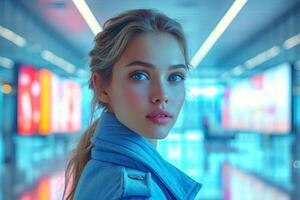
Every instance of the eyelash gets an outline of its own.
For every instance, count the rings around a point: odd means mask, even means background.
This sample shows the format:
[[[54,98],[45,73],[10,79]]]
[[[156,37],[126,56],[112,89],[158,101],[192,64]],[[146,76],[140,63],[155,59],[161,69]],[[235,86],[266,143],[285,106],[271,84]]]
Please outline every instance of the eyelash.
[[[181,73],[175,73],[171,75],[175,75],[181,78],[180,82],[185,80],[185,75]],[[176,81],[174,82],[178,82],[180,81]]]
[[[150,80],[148,79],[150,79],[146,73],[144,72],[135,72],[131,74],[130,78],[136,81]],[[175,75],[180,77],[182,79],[178,81],[173,81],[176,82],[180,82],[185,80],[185,75],[181,73],[174,73],[169,76]],[[139,80],[133,77],[136,77],[138,75],[142,75],[146,77],[146,79],[140,80]],[[169,79],[167,80],[170,80],[170,76]]]
[[[134,77],[138,75],[142,75],[146,77],[147,80],[149,80],[148,75],[147,77],[146,73],[142,72],[136,72],[132,73],[130,77],[134,80],[137,81],[142,81],[134,78]]]

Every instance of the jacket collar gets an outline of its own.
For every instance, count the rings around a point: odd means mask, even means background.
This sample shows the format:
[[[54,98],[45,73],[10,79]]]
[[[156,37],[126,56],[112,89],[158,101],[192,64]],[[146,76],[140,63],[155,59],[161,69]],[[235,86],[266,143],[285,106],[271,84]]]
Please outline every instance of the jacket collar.
[[[118,120],[114,114],[109,112],[103,112],[92,139],[92,143],[94,144],[91,155],[92,159],[99,160],[137,169],[152,173],[154,178],[166,195],[168,197],[179,199],[193,199],[201,188],[201,184],[196,182],[181,171],[163,159],[153,147],[145,138],[128,128],[120,122]]]

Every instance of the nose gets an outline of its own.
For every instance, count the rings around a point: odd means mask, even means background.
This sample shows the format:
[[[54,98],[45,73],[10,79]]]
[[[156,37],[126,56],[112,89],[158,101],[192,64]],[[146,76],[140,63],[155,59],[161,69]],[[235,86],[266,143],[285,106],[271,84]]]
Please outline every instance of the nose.
[[[155,90],[153,94],[152,92],[151,98],[151,102],[155,104],[159,104],[168,103],[169,99],[169,97],[167,96],[165,88],[161,85],[163,84],[159,84],[154,87],[157,88],[153,90]]]
[[[151,99],[152,103],[157,104],[164,103],[162,102],[167,103],[168,103],[168,97],[165,95],[153,95]]]

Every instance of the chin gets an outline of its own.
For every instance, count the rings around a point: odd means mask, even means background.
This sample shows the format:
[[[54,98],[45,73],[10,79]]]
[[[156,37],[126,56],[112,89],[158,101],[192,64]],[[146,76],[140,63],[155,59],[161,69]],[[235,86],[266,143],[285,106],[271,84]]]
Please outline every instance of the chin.
[[[169,134],[166,134],[162,135],[163,136],[156,138],[159,139],[165,139],[168,135]]]
[[[153,139],[163,139],[167,137],[168,136],[168,132],[163,132],[165,133],[159,132],[155,132],[157,133],[150,133],[149,135],[150,137],[148,138]]]
[[[144,127],[143,131],[139,131],[137,132],[139,133],[145,137],[149,139],[163,139],[167,137],[169,133],[170,129],[169,127],[162,127],[156,128],[158,127],[152,128],[154,127],[149,128],[149,127],[146,128]],[[143,128],[139,129],[141,130]]]

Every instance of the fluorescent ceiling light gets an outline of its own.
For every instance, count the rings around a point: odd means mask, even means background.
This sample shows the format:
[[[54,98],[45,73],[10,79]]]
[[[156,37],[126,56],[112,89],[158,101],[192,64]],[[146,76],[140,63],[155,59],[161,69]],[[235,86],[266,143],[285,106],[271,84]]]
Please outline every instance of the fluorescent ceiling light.
[[[0,56],[0,66],[1,66],[8,69],[12,69],[14,65],[14,64],[13,60],[3,57]]]
[[[90,75],[88,71],[87,70],[79,69],[76,71],[77,76],[81,78],[86,78]]]
[[[221,76],[222,79],[225,79],[229,77],[230,75],[230,73],[228,72],[224,72]]]
[[[81,14],[85,21],[88,25],[94,34],[95,35],[102,31],[102,29],[98,22],[86,3],[85,0],[73,0],[73,2]]]
[[[6,39],[21,47],[24,47],[26,45],[26,41],[23,37],[8,29],[1,26],[0,27],[0,36],[1,36]]]
[[[237,67],[233,68],[232,73],[233,75],[237,76],[241,75],[244,71],[243,67],[239,65],[240,66],[235,66]]]
[[[298,33],[298,34],[288,39],[284,42],[283,46],[285,49],[289,49],[292,48],[297,45],[300,44],[300,33]]]
[[[251,69],[276,56],[280,53],[280,48],[277,46],[275,46],[271,48],[254,57],[250,59],[245,62],[245,67],[249,69]]]
[[[71,74],[72,73],[74,72],[76,67],[67,61],[51,52],[52,51],[44,50],[41,53],[42,58],[55,65],[62,69]]]
[[[194,56],[191,61],[192,66],[196,68],[200,63],[214,44],[226,29],[248,0],[236,0],[229,9],[221,20],[202,45]]]

